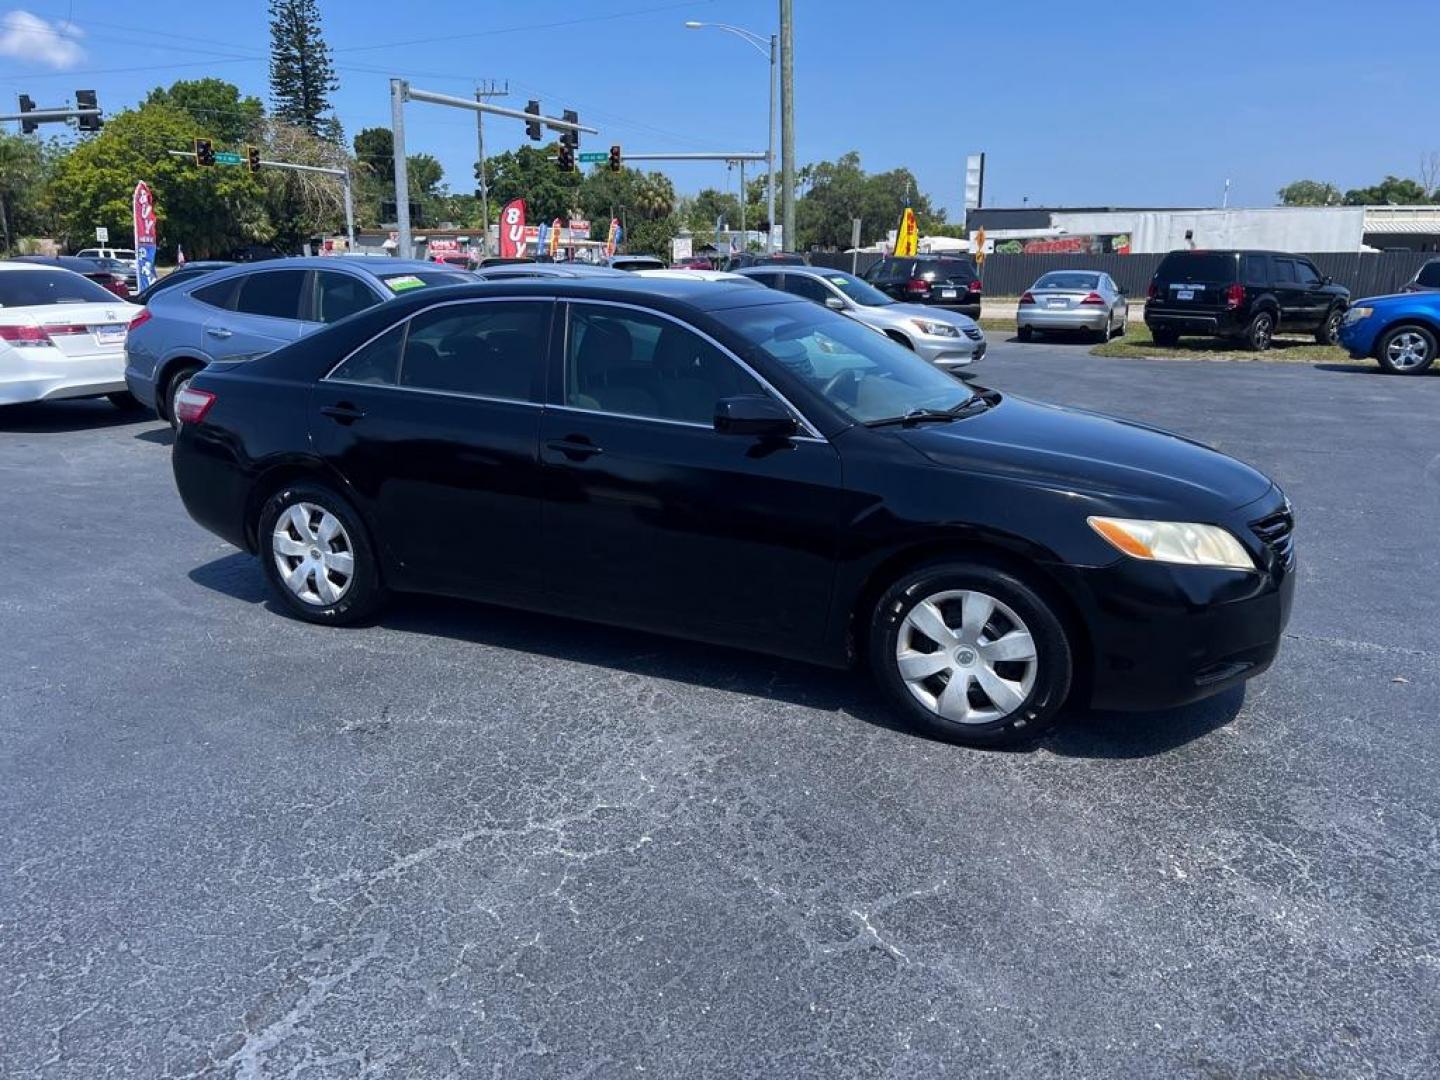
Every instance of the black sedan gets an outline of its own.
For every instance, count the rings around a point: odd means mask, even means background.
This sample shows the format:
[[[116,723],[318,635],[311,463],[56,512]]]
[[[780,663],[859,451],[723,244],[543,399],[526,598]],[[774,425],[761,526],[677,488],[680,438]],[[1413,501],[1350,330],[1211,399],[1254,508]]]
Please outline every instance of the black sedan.
[[[255,360],[212,364],[182,395],[173,469],[184,504],[197,522],[257,556],[278,599],[297,617],[343,625],[372,615],[392,590],[446,593],[771,652],[840,668],[864,657],[897,709],[931,732],[966,744],[995,745],[1029,738],[1051,725],[1063,703],[1149,710],[1193,700],[1257,675],[1273,661],[1293,596],[1293,519],[1285,495],[1263,474],[1200,444],[1131,423],[966,387],[875,332],[823,307],[781,293],[675,280],[556,279],[435,288],[370,309]]]

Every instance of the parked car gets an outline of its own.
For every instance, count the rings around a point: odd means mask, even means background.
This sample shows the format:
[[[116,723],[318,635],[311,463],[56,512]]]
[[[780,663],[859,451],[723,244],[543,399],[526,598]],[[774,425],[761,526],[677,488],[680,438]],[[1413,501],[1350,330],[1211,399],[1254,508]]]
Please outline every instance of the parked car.
[[[928,362],[950,372],[967,367],[984,357],[988,345],[979,326],[967,316],[950,310],[898,302],[856,276],[843,271],[808,266],[778,269],[752,268],[738,272],[748,278],[817,303],[851,317],[910,348]]]
[[[1306,333],[1322,344],[1334,344],[1349,300],[1349,290],[1326,277],[1305,257],[1281,252],[1238,250],[1181,250],[1167,254],[1150,283],[1144,317],[1157,345],[1174,345],[1183,333],[1235,338],[1254,351],[1267,350],[1276,333]]]
[[[1353,358],[1374,358],[1388,374],[1419,375],[1429,370],[1434,363],[1440,338],[1440,291],[1428,290],[1368,298],[1358,301],[1347,310],[1339,334],[1339,342]]]
[[[137,404],[127,391],[123,374],[125,330],[134,307],[86,277],[64,268],[15,260],[0,262],[0,405],[88,397],[105,396],[120,408],[133,408]]]
[[[265,261],[218,270],[156,294],[131,320],[126,347],[125,381],[136,398],[164,419],[177,423],[173,402],[192,376],[207,364],[221,360],[245,359],[283,346],[320,327],[410,291],[475,281],[472,275],[419,261],[343,259],[316,256]]]
[[[100,246],[83,249],[75,253],[76,257],[85,258],[117,260],[126,264],[132,272],[136,270],[136,253],[134,249],[120,248],[114,248],[106,246]]]
[[[973,392],[896,343],[838,312],[779,292],[673,280],[550,279],[406,294],[246,364],[212,366],[181,392],[173,471],[183,503],[195,521],[255,556],[282,609],[315,624],[346,624],[370,618],[392,592],[435,591],[752,649],[842,668],[865,656],[896,711],[941,737],[987,746],[1028,739],[1053,724],[1063,703],[1151,710],[1207,696],[1258,674],[1274,660],[1295,585],[1292,516],[1286,497],[1265,475],[1218,452],[1148,427],[986,390]]]
[[[491,256],[480,259],[477,264],[478,268],[483,269],[495,266],[521,264],[532,264],[536,262],[534,258],[526,256],[514,256],[510,257],[496,256]]]
[[[615,255],[608,258],[607,265],[611,267],[629,272],[645,269],[663,269],[667,266],[664,261],[656,257],[645,255]]]
[[[87,278],[117,297],[128,302],[131,297],[131,284],[134,279],[133,272],[114,262],[107,266],[99,260],[74,256],[13,256],[10,261],[71,271]]]
[[[185,263],[164,276],[160,277],[148,287],[133,297],[134,302],[143,306],[157,293],[184,283],[189,282],[214,271],[236,265],[234,262],[219,260],[199,260]]]
[[[1418,292],[1434,290],[1440,290],[1440,259],[1431,259],[1424,264],[1410,281],[1402,288],[1402,292]]]
[[[434,264],[444,265],[461,270],[469,270],[474,264],[471,254],[465,253],[453,252],[440,254],[431,257],[428,261]]]
[[[737,284],[753,287],[761,287],[761,283],[741,274],[725,271],[700,269],[686,270],[671,268],[664,269],[651,269],[635,271],[633,276],[645,278],[653,278],[665,280],[698,280]]]
[[[473,272],[473,276],[485,280],[510,280],[546,278],[615,277],[628,277],[625,271],[606,266],[576,262],[561,263],[516,263],[487,266]]]
[[[717,259],[716,269],[732,272],[755,266],[809,265],[809,260],[805,255],[793,252],[777,251],[773,252],[739,252]]]
[[[1063,331],[1085,331],[1106,342],[1115,334],[1125,334],[1128,322],[1128,303],[1124,291],[1104,272],[1066,270],[1045,272],[1021,297],[1017,309],[1017,335],[1020,341],[1030,341],[1036,332]]]
[[[672,265],[671,269],[710,270],[716,269],[715,260],[707,256],[691,256],[677,260]]]
[[[909,303],[930,304],[957,310],[973,318],[980,318],[983,283],[973,261],[968,255],[940,254],[927,254],[908,257],[886,256],[868,268],[863,275],[864,280],[896,299]]]
[[[138,273],[134,265],[118,259],[101,257],[92,260],[101,270],[112,274],[112,284],[115,277],[123,284],[124,294],[116,293],[128,299],[132,299],[138,292]]]

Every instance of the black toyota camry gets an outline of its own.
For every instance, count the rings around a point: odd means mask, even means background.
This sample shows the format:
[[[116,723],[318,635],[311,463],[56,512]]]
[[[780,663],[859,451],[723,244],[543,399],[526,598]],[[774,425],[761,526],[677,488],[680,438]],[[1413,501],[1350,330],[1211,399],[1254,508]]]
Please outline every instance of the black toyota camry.
[[[1261,673],[1273,660],[1290,610],[1295,564],[1292,509],[1280,489],[1258,471],[1193,441],[1124,421],[965,386],[878,333],[800,297],[723,283],[599,278],[463,285],[394,299],[257,359],[210,366],[185,391],[173,462],[181,498],[196,521],[256,556],[281,605],[304,620],[342,625],[371,617],[392,591],[444,593],[769,652],[838,668],[866,660],[896,709],[933,733],[967,744],[996,745],[1031,737],[1053,723],[1062,705],[1149,710],[1191,701]]]

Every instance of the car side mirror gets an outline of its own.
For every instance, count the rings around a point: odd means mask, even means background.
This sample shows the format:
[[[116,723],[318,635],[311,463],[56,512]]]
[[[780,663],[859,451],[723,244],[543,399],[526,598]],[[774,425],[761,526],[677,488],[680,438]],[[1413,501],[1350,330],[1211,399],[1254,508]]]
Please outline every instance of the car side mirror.
[[[831,310],[842,311],[846,310],[846,304],[840,297],[832,296],[827,296],[824,301],[825,306]]]
[[[1333,279],[1330,275],[1323,276],[1323,284],[1327,286],[1333,284]]]
[[[773,398],[763,395],[744,395],[725,398],[717,402],[714,417],[714,429],[719,433],[745,436],[783,438],[794,435],[799,428],[796,420],[786,407]]]

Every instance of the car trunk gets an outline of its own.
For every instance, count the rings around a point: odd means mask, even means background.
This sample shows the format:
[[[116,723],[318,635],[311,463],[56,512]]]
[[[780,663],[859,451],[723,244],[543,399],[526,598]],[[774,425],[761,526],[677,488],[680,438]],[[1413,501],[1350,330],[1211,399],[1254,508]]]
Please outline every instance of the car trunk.
[[[1027,292],[1033,299],[1035,307],[1049,311],[1067,311],[1080,307],[1083,301],[1095,291],[1091,289],[1033,288]]]
[[[63,358],[73,360],[122,355],[130,315],[138,309],[117,302],[115,306],[96,303],[50,305],[44,308],[32,308],[27,312],[48,335],[55,348]]]

